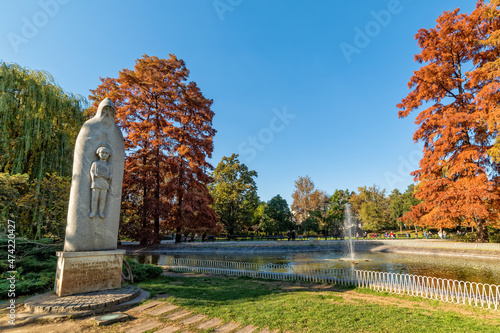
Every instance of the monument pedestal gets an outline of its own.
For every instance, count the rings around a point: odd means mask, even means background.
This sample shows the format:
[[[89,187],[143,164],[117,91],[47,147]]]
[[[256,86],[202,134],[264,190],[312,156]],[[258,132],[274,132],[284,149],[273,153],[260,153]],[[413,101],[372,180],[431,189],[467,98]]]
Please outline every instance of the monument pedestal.
[[[106,251],[63,252],[57,252],[58,260],[54,291],[58,296],[62,296],[118,288],[122,287],[121,286],[123,257],[126,250],[110,250]]]

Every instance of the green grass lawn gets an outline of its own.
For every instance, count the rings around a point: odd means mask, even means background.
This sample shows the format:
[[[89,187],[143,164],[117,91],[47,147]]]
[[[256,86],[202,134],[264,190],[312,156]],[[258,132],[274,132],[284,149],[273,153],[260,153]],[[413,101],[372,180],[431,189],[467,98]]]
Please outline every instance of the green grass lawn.
[[[242,278],[197,276],[193,277],[179,276],[166,276],[138,284],[140,287],[152,292],[153,296],[164,294],[172,296],[169,300],[173,303],[196,312],[229,321],[292,332],[500,332],[500,312],[478,309],[471,306],[457,305],[411,297],[392,295],[359,288],[342,288],[328,284],[317,285],[301,283],[277,282]]]

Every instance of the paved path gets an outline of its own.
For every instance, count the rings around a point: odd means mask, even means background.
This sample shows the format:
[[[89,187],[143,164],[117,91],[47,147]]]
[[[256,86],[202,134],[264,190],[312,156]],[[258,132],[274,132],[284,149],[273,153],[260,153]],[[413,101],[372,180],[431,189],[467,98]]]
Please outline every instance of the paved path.
[[[190,311],[166,302],[154,300],[126,311],[126,313],[130,315],[132,319],[125,323],[120,324],[119,332],[128,333],[143,333],[151,330],[156,329],[155,333],[175,333],[173,332],[185,333],[192,332],[193,329],[200,330],[213,329],[213,332],[222,333],[272,333],[278,331],[271,331],[266,328],[261,328],[251,325],[244,326],[236,322],[224,322],[218,318],[211,318],[202,314],[195,314]]]

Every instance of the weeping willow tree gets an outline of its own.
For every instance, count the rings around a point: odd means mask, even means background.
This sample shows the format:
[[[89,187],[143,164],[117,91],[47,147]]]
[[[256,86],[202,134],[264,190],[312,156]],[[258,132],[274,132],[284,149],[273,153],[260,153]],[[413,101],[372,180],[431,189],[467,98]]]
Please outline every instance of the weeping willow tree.
[[[73,149],[77,133],[84,121],[84,111],[88,104],[84,97],[67,93],[58,85],[53,77],[47,72],[28,69],[15,64],[2,63],[0,65],[0,172],[12,174],[28,174],[31,180],[35,179],[40,180],[48,173],[54,173],[60,176],[67,176],[71,175]]]
[[[0,214],[3,219],[8,218],[16,221],[16,229],[21,237],[36,239],[48,237],[60,238],[64,233],[65,221],[71,176],[74,144],[79,130],[85,120],[84,111],[88,104],[85,98],[64,92],[51,75],[44,71],[36,71],[14,64],[0,63]]]

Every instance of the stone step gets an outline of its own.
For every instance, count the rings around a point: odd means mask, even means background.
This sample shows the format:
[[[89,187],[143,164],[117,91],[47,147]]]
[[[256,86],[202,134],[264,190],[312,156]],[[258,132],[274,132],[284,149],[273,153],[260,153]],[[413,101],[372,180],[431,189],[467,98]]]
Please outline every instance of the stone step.
[[[143,333],[147,331],[151,330],[161,325],[161,323],[156,321],[150,321],[128,328],[123,331],[123,333]]]
[[[196,328],[204,330],[212,328],[222,324],[222,322],[220,319],[216,318],[213,318],[209,320],[196,326]]]
[[[153,309],[147,312],[146,313],[146,314],[156,316],[161,315],[165,313],[173,310],[178,308],[178,306],[170,304],[167,304],[167,305],[156,307]]]
[[[178,332],[181,328],[174,326],[169,326],[164,328],[163,328],[157,331],[154,332],[156,333],[171,333]]]
[[[155,306],[160,304],[164,304],[163,302],[157,301],[151,301],[153,302],[146,303],[139,306],[133,308],[128,311],[133,312],[140,312],[151,308]]]
[[[237,333],[251,333],[258,329],[258,327],[252,325],[248,325],[244,327],[236,332]]]
[[[205,319],[206,317],[205,315],[197,314],[195,315],[185,319],[180,323],[183,325],[189,325],[194,324],[200,321]]]
[[[191,312],[187,310],[181,310],[176,312],[175,312],[168,315],[164,317],[163,318],[171,320],[177,320],[185,317],[191,314]]]
[[[241,325],[239,323],[229,322],[219,327],[214,330],[215,333],[229,333]]]

